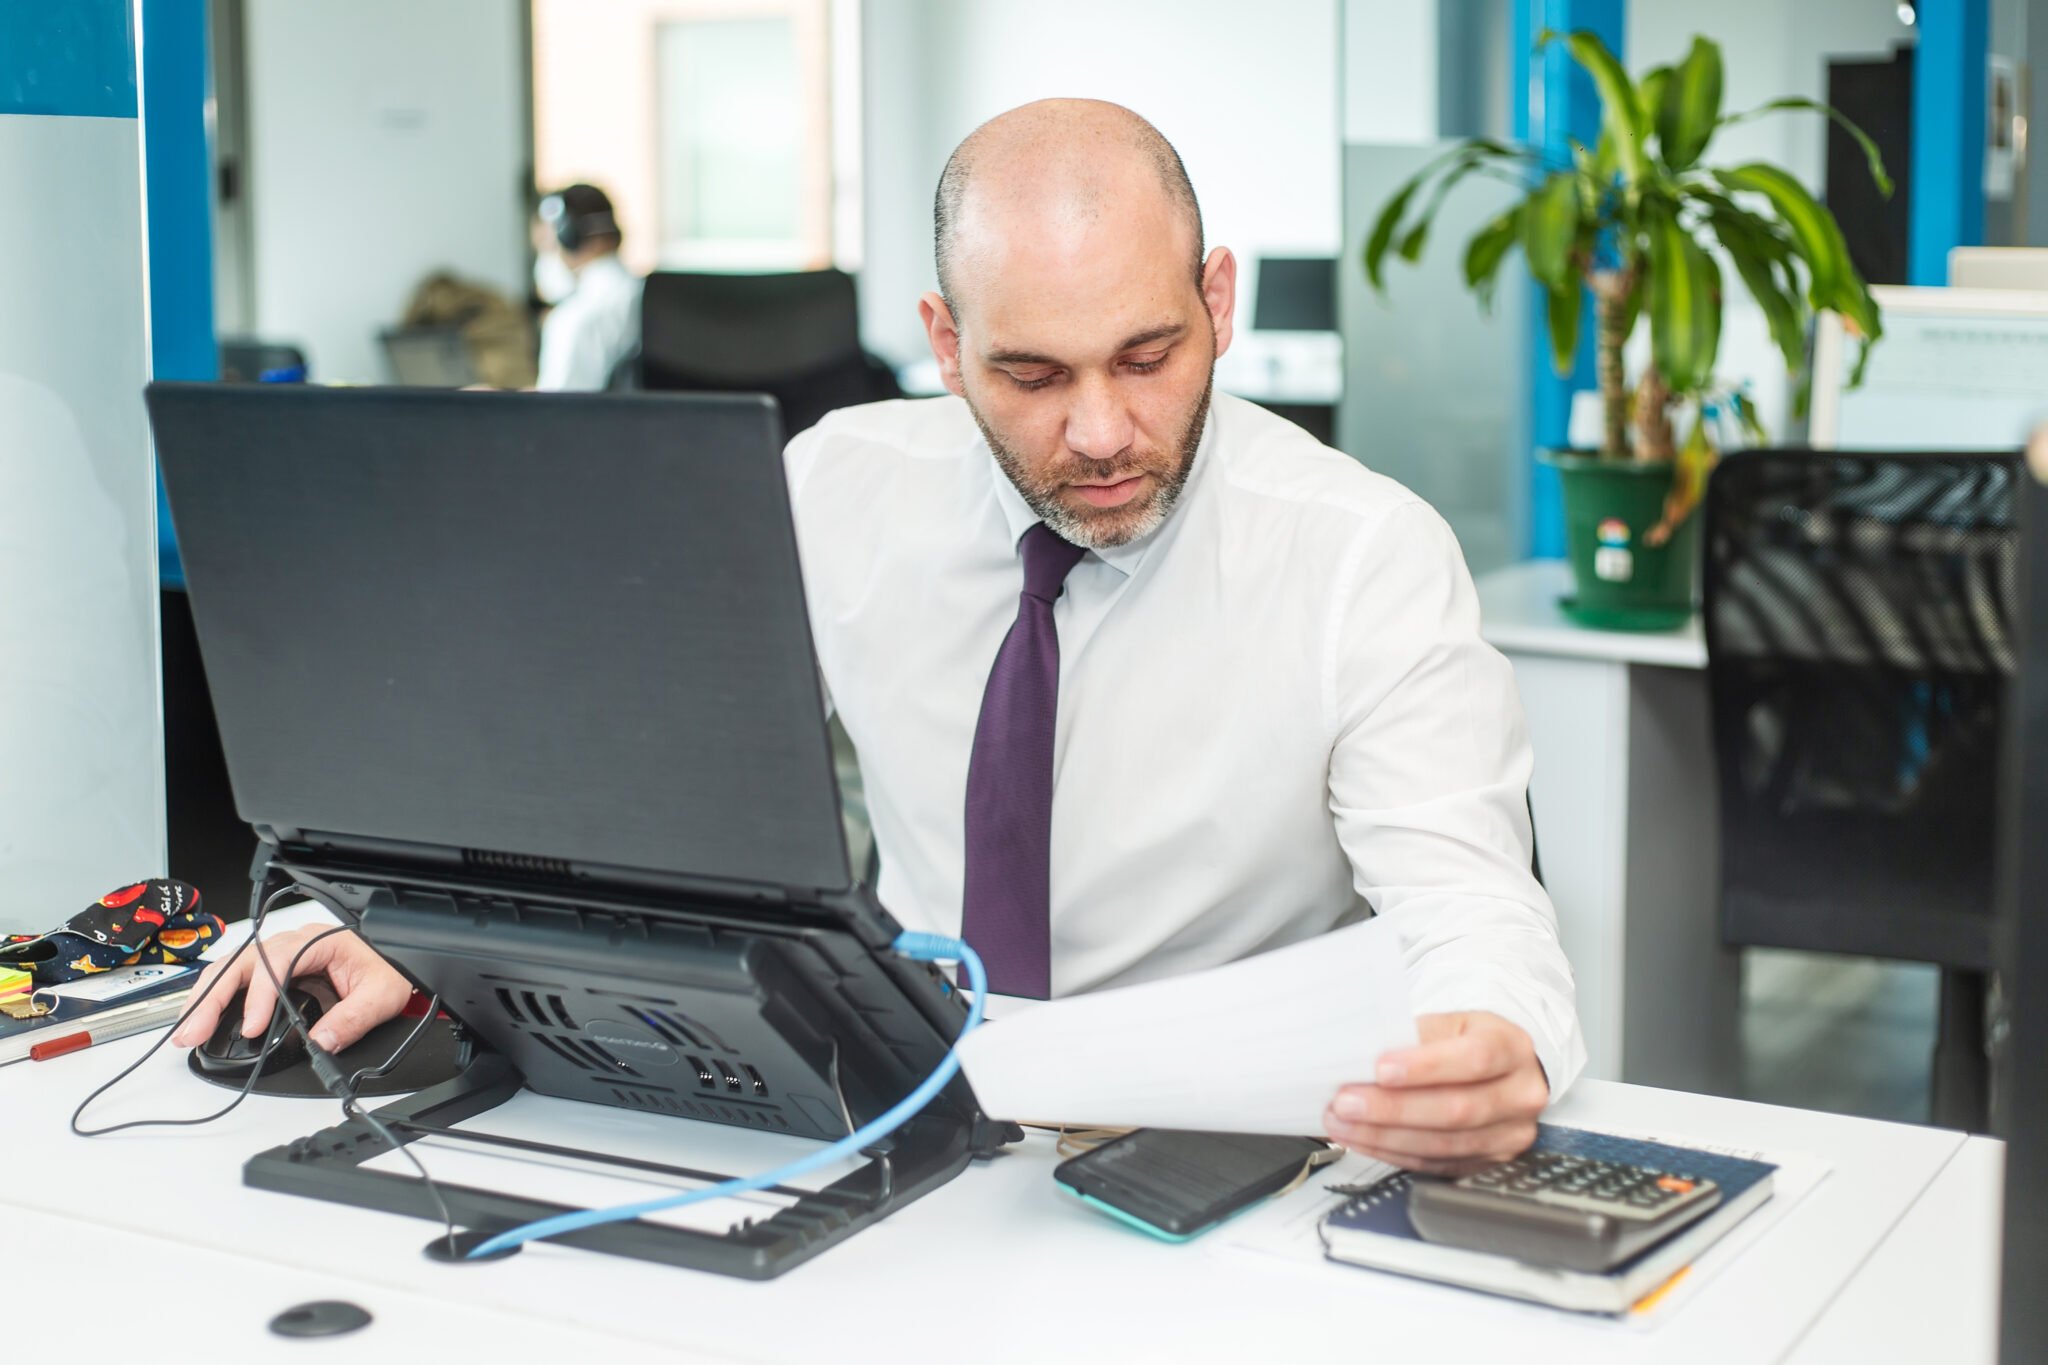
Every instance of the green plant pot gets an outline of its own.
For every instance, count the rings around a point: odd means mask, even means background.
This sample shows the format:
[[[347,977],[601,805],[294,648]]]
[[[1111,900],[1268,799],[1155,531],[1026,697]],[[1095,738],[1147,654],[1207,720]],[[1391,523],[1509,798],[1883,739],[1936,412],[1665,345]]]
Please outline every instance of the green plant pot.
[[[1674,475],[1671,464],[1605,460],[1589,454],[1547,451],[1542,458],[1560,471],[1568,553],[1575,580],[1575,594],[1560,600],[1560,607],[1570,619],[1589,627],[1623,630],[1667,630],[1683,625],[1693,613],[1699,553],[1697,511],[1662,546],[1646,546],[1643,536],[1660,521]]]

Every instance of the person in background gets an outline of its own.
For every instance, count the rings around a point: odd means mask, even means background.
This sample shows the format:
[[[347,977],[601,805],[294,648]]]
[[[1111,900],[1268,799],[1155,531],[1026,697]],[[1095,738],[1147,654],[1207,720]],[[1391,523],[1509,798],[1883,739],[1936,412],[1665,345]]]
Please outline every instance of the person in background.
[[[537,206],[533,231],[536,292],[550,308],[541,329],[537,389],[594,391],[606,388],[614,371],[638,346],[642,282],[619,258],[622,236],[610,197],[590,184],[574,184],[544,197]]]

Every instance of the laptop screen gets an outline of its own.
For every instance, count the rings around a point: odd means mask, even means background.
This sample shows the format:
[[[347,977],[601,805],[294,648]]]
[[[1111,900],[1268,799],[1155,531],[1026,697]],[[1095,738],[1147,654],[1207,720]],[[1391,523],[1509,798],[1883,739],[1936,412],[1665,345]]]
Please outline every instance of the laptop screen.
[[[157,384],[147,396],[237,807],[252,824],[793,888],[843,889],[850,880],[772,403],[754,396],[483,393]]]

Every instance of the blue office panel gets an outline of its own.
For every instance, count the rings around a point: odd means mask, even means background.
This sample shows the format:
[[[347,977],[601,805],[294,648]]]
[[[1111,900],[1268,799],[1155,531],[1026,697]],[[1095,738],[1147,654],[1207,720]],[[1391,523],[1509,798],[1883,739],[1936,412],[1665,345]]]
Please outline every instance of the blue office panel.
[[[1921,0],[1918,9],[1920,35],[1914,69],[1909,225],[1909,284],[1936,286],[1947,284],[1947,255],[1951,247],[1982,244],[1984,229],[1983,167],[1987,126],[1986,70],[1988,45],[1988,0]]]
[[[1592,80],[1559,43],[1536,52],[1533,45],[1544,31],[1588,30],[1598,35],[1614,53],[1625,58],[1625,0],[1515,0],[1510,51],[1513,131],[1516,141],[1539,147],[1549,165],[1569,167],[1572,139],[1591,147],[1597,140],[1603,115]],[[1525,279],[1530,303],[1525,313],[1526,439],[1521,445],[1530,476],[1529,543],[1532,557],[1561,558],[1565,548],[1561,496],[1557,473],[1534,459],[1536,450],[1566,447],[1572,394],[1596,387],[1591,297],[1583,299],[1579,352],[1570,375],[1559,375],[1554,368],[1548,336],[1548,295]]]
[[[137,113],[134,19],[128,0],[7,0],[0,4],[0,113],[134,118]]]
[[[208,53],[205,0],[142,0],[142,127],[145,167],[151,367],[154,378],[205,381],[217,378],[217,350],[214,331],[211,217],[211,164],[207,136]],[[183,587],[183,575],[166,499],[158,486],[157,531],[160,575],[165,586]]]

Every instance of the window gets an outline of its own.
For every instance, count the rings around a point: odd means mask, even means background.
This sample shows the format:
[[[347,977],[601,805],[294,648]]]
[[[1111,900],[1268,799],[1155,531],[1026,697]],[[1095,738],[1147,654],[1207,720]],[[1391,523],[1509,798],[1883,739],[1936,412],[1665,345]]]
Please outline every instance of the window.
[[[764,271],[856,264],[858,243],[834,231],[835,205],[858,188],[858,138],[833,123],[857,115],[857,102],[834,98],[836,88],[857,78],[858,50],[833,54],[832,30],[844,31],[848,0],[533,0],[535,177],[543,190],[580,180],[597,184],[613,196],[625,234],[624,254],[633,268]]]

